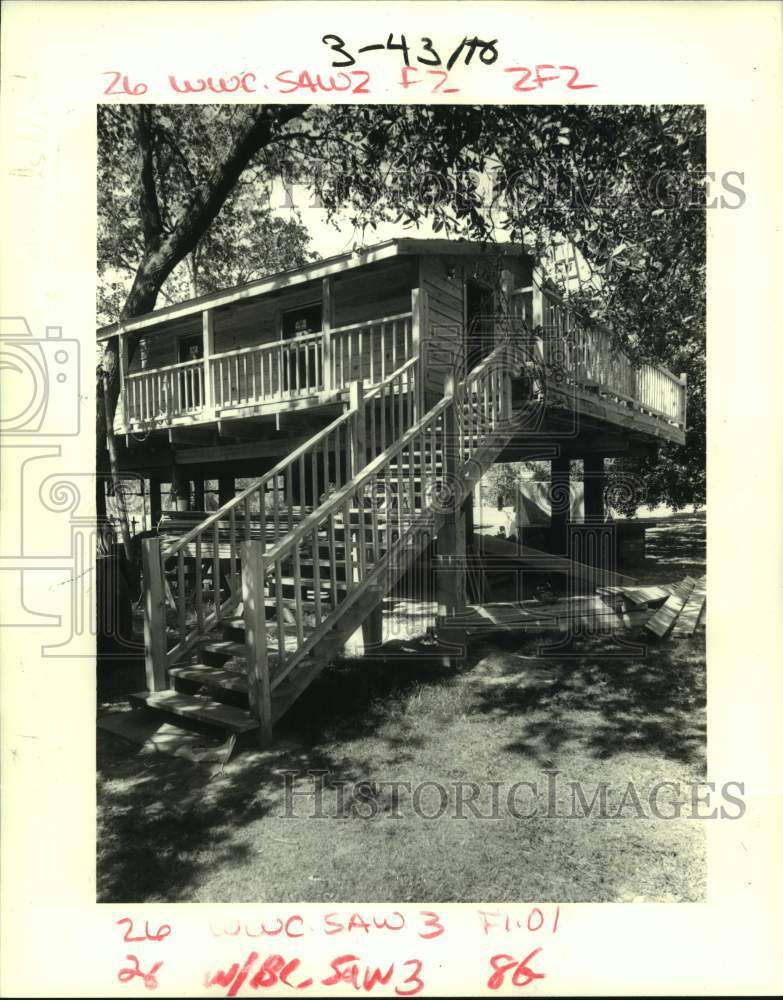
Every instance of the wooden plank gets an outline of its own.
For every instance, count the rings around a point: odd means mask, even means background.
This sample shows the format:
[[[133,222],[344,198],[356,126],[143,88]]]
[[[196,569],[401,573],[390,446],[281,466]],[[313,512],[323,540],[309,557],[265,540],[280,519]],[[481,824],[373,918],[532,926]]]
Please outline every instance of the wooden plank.
[[[142,545],[142,562],[144,586],[144,628],[146,680],[148,689],[154,692],[167,688],[166,670],[167,650],[165,619],[165,594],[160,551],[161,547],[160,539],[155,537],[144,538]]]
[[[671,637],[676,638],[688,636],[693,634],[697,626],[706,598],[706,584],[697,582],[690,594],[672,630]]]
[[[664,637],[676,620],[686,603],[696,583],[694,579],[687,576],[669,597],[664,604],[646,624],[646,628],[660,638]]]
[[[187,695],[171,690],[153,693],[145,691],[131,694],[128,699],[134,707],[152,709],[204,724],[210,724],[229,732],[240,734],[258,729],[258,722],[252,718],[248,711],[226,705],[198,695]]]
[[[602,596],[607,595],[626,598],[635,605],[645,605],[667,599],[672,592],[676,585],[659,585],[661,586],[637,587],[607,587],[597,588],[596,592]]]
[[[267,650],[267,631],[265,611],[265,573],[263,545],[260,541],[247,541],[242,544],[241,554],[242,574],[242,595],[244,614],[248,690],[251,714],[258,721],[259,741],[263,747],[272,741],[272,720],[270,678]]]
[[[247,694],[248,690],[247,678],[243,674],[227,669],[200,664],[169,668],[169,676],[219,690],[226,690],[239,693]]]

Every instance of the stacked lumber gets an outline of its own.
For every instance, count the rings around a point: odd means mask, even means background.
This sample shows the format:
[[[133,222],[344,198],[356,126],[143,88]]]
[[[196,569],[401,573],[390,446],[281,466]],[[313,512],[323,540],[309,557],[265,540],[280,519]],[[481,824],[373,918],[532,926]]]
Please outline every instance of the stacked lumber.
[[[644,627],[659,638],[680,638],[692,635],[704,622],[706,599],[706,577],[702,576],[698,580],[688,577],[677,583],[651,586],[621,587],[617,586],[598,588],[597,593],[621,615],[639,612],[647,608],[650,613]]]
[[[706,602],[706,578],[702,577],[695,585],[689,597],[672,629],[672,639],[692,635],[701,623],[703,619]]]
[[[669,633],[671,638],[683,638],[694,633],[703,615],[706,602],[706,576],[695,580],[688,576],[676,586],[658,611],[646,624],[646,628],[659,638],[665,638]]]

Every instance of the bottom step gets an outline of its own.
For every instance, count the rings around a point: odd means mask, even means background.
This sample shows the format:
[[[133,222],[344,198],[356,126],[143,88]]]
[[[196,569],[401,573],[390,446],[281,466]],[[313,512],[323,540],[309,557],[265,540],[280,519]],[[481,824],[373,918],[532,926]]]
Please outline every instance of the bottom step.
[[[210,724],[237,735],[256,730],[259,724],[247,711],[232,707],[203,696],[183,694],[172,690],[153,693],[144,691],[129,695],[129,701],[133,707],[154,709],[198,722]]]

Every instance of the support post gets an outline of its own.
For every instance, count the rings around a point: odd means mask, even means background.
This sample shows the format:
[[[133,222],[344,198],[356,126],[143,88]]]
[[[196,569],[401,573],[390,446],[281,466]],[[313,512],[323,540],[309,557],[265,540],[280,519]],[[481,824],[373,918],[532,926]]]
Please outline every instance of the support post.
[[[457,402],[455,398],[455,377],[453,371],[447,374],[443,396],[453,401],[444,414],[443,460],[444,483],[447,490],[443,501],[449,500],[445,515],[445,522],[438,535],[435,581],[438,610],[438,632],[440,640],[448,645],[464,647],[464,632],[458,628],[448,627],[443,620],[453,618],[463,612],[466,604],[465,587],[467,559],[466,548],[466,521],[459,472],[460,465]]]
[[[265,610],[263,543],[258,539],[241,543],[242,575],[242,590],[244,613],[247,674],[250,712],[259,722],[259,742],[263,748],[272,742],[272,715]]]
[[[218,480],[218,502],[220,507],[231,500],[235,494],[234,478],[231,476],[220,476]]]
[[[560,456],[551,460],[551,478],[550,483],[551,517],[550,539],[552,551],[560,555],[567,555],[568,533],[568,526],[570,519],[570,458],[566,456]]]
[[[535,360],[543,364],[548,360],[545,353],[544,330],[544,298],[542,290],[543,274],[539,268],[534,268],[532,274],[532,319],[535,349]]]
[[[332,358],[332,332],[334,310],[333,281],[332,277],[324,277],[322,283],[322,361],[323,385],[325,390],[331,390],[334,384]]]
[[[680,408],[680,418],[683,431],[686,430],[687,424],[687,373],[680,373],[680,383],[682,387],[681,403]]]
[[[150,522],[150,529],[156,527],[160,519],[162,511],[161,486],[161,482],[159,478],[150,478],[149,483],[149,500]]]
[[[188,475],[182,467],[174,463],[172,466],[172,478],[171,485],[172,491],[175,497],[175,509],[178,511],[186,511],[189,509],[190,493],[190,481]]]
[[[351,425],[350,458],[350,477],[356,476],[365,466],[367,453],[366,446],[366,436],[364,406],[364,395],[363,384],[361,380],[355,380],[350,383],[349,392],[349,406],[351,410],[356,410],[356,418]]]
[[[589,454],[583,455],[584,475],[584,513],[586,522],[603,522],[605,518],[604,494],[606,483],[605,461],[603,455]]]
[[[144,620],[145,666],[147,689],[151,692],[163,691],[167,686],[166,670],[167,648],[166,640],[164,580],[161,561],[161,540],[157,537],[149,537],[142,540],[142,563],[144,594]]]
[[[193,481],[193,497],[194,509],[198,511],[204,511],[205,499],[205,491],[204,476],[198,476]]]
[[[415,410],[414,419],[418,420],[425,411],[424,390],[424,374],[422,364],[422,340],[426,337],[427,323],[427,292],[418,287],[411,290],[411,358],[416,357],[420,359],[416,380],[414,403]]]
[[[126,379],[129,367],[129,362],[128,341],[126,336],[123,332],[119,332],[119,379],[122,411],[122,430],[126,435],[129,431],[128,406],[126,391]]]
[[[383,602],[381,601],[370,613],[362,624],[363,644],[365,654],[373,647],[381,646],[383,639]]]
[[[214,314],[211,309],[207,309],[202,312],[203,356],[203,415],[208,418],[214,417],[215,408],[211,366],[211,358],[214,353]]]

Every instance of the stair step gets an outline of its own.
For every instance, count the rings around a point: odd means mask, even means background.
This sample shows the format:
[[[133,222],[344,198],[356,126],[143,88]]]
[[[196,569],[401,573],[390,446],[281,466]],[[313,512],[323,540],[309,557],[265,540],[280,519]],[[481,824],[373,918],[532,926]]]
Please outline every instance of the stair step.
[[[209,640],[198,642],[198,648],[206,652],[223,655],[232,658],[245,658],[247,653],[247,647],[242,643],[227,639],[225,640]]]
[[[147,708],[201,723],[209,724],[238,735],[258,729],[258,722],[250,716],[249,712],[223,704],[204,696],[184,694],[171,690],[152,693],[145,691],[128,695],[132,707]]]
[[[247,694],[248,688],[247,679],[244,674],[223,668],[200,664],[173,667],[168,672],[170,677],[187,681],[220,690],[224,690]]]

